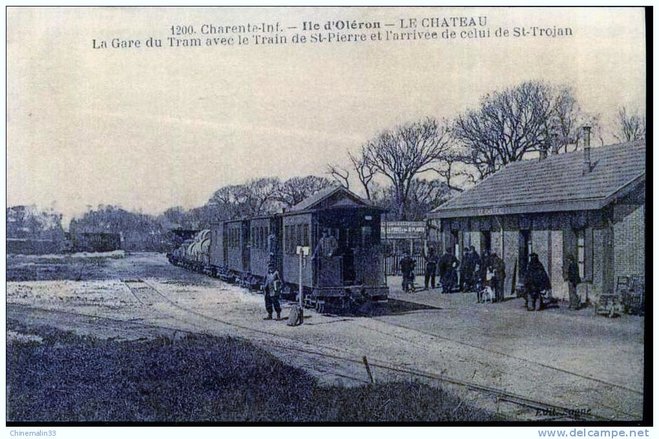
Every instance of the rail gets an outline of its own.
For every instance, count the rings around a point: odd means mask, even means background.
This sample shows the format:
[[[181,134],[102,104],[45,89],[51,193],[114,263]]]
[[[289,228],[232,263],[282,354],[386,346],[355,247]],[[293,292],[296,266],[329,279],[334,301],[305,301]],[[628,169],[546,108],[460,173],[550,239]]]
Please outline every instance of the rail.
[[[411,376],[433,380],[460,386],[470,390],[476,391],[519,406],[534,410],[546,410],[563,418],[579,420],[604,421],[613,421],[613,419],[593,413],[579,413],[570,408],[530,398],[501,389],[466,380],[450,377],[443,374],[439,375],[426,371],[398,365],[377,359],[369,359],[369,367],[400,373]],[[313,355],[325,358],[363,365],[363,358],[352,358],[350,352],[335,347],[325,346],[320,346],[300,340],[295,337],[288,337],[281,334],[228,321],[211,316],[180,305],[158,290],[151,282],[140,279],[136,281],[123,282],[130,288],[132,282],[144,284],[158,296],[175,308],[201,318],[244,330],[290,340],[311,347],[306,348],[286,346],[275,343],[276,347],[286,350]],[[637,390],[596,378],[578,375],[582,379],[586,379],[598,384],[637,394],[642,393]],[[619,413],[629,416],[634,416],[622,410],[602,405],[603,408],[611,409]],[[197,326],[193,323],[182,319],[178,314],[175,319]],[[319,348],[330,350],[335,353],[319,352]],[[565,372],[577,375],[569,371],[559,370]],[[537,363],[542,366],[549,367],[548,365]],[[402,325],[392,325],[403,327]]]

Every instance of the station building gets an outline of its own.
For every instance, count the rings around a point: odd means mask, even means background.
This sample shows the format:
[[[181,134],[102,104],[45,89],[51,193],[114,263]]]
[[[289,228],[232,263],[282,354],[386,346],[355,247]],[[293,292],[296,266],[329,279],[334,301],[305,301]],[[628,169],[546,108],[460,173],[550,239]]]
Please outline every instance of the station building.
[[[428,214],[429,235],[443,248],[451,248],[459,259],[465,246],[473,245],[480,254],[486,249],[501,256],[506,266],[505,295],[513,294],[519,283],[531,253],[536,253],[550,276],[554,296],[568,300],[568,289],[562,271],[567,265],[567,255],[572,254],[578,262],[582,282],[577,289],[581,297],[596,301],[599,294],[613,294],[618,276],[645,275],[646,144],[644,140],[595,148],[585,147],[581,150],[537,159],[513,162]]]

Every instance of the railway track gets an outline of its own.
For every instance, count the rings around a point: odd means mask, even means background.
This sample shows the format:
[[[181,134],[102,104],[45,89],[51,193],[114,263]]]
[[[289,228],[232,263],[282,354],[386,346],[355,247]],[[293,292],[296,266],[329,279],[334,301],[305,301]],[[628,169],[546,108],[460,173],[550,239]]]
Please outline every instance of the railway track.
[[[503,402],[511,404],[526,411],[526,418],[536,420],[550,420],[611,421],[615,419],[593,413],[589,413],[531,398],[498,388],[481,384],[468,380],[460,379],[413,368],[400,366],[384,360],[369,358],[369,364],[373,368],[401,375],[453,385],[495,399],[497,403]],[[317,345],[271,331],[256,328],[225,320],[205,314],[181,305],[165,295],[152,283],[141,279],[123,281],[142,306],[149,306],[158,301],[177,310],[205,321],[211,321],[248,332],[261,334],[269,338],[268,345],[284,351],[308,355],[328,360],[344,362],[363,367],[361,356],[355,358],[351,352],[331,346]],[[573,373],[571,374],[604,385],[636,393],[640,392],[616,384]],[[425,333],[416,329],[376,319],[384,324],[395,326],[408,330]],[[195,324],[187,319],[182,319],[174,313],[167,313],[169,318],[173,318],[187,324]],[[277,339],[285,339],[300,346],[294,346],[277,343]],[[350,377],[339,373],[335,375],[347,378],[352,378],[358,382],[366,382],[360,377]],[[503,353],[492,351],[492,353],[503,355],[522,361],[527,360]],[[636,416],[610,407],[602,406],[632,417]],[[551,416],[537,417],[538,412],[551,414]],[[448,341],[463,343],[458,341],[443,337]],[[436,335],[426,333],[426,335],[437,337]],[[552,367],[538,363],[544,367]],[[198,328],[204,326],[197,324]],[[478,349],[478,346],[471,346]],[[156,301],[151,300],[155,297]]]
[[[388,325],[426,335],[434,338],[448,341],[465,346],[500,356],[520,361],[545,368],[553,371],[571,375],[578,378],[587,380],[614,388],[617,388],[643,397],[643,392],[626,386],[579,373],[543,363],[530,359],[521,357],[498,351],[481,346],[445,337],[438,334],[432,333],[408,326],[384,320],[380,318],[375,317],[371,319],[383,322]]]
[[[517,361],[528,364],[531,367],[545,369],[549,372],[571,376],[580,380],[593,382],[596,385],[605,387],[606,391],[619,392],[621,391],[642,398],[643,392],[615,383],[610,382],[602,379],[581,374],[571,371],[529,359],[501,352],[439,335],[408,326],[395,323],[377,318],[371,318],[374,320],[380,321],[390,326],[430,337],[481,351],[504,358]],[[600,402],[600,406],[616,413],[617,416],[624,416],[630,419],[640,418],[640,414],[635,414],[618,407],[613,407]],[[396,334],[393,334],[364,325],[358,325],[367,330],[381,333],[386,336],[396,337],[409,343],[409,340]],[[610,420],[610,418],[604,417],[600,418]]]

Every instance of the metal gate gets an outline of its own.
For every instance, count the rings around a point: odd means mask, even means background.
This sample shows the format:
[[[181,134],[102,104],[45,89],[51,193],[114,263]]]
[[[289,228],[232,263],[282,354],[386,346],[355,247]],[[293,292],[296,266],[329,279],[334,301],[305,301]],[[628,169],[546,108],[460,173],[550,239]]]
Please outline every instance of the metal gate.
[[[400,261],[403,257],[403,255],[390,255],[385,257],[385,274],[388,276],[394,276],[401,275],[400,270]],[[415,255],[410,257],[417,262],[416,263],[414,274],[416,275],[423,275],[425,270],[425,261],[422,255]]]

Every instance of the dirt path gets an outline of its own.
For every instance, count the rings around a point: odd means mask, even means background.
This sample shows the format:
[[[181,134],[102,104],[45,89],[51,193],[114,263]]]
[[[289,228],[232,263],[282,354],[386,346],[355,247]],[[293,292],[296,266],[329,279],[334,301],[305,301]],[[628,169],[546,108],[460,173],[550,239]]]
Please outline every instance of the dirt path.
[[[10,283],[8,293],[8,318],[41,323],[108,337],[136,338],[185,331],[244,337],[269,350],[291,365],[304,368],[328,384],[353,385],[369,382],[362,358],[367,357],[376,380],[415,379],[448,385],[466,399],[513,418],[534,419],[529,411],[460,384],[467,382],[587,413],[596,419],[631,420],[640,419],[642,414],[642,319],[617,321],[556,313],[525,313],[511,303],[499,308],[474,306],[464,297],[448,297],[441,307],[413,306],[392,306],[376,317],[348,317],[319,315],[313,312],[302,327],[289,327],[283,322],[263,321],[262,296],[202,276],[174,273],[153,278],[80,282],[64,281]],[[160,273],[169,268],[149,259],[149,264],[157,265]],[[420,294],[414,301],[423,302],[425,298]]]

